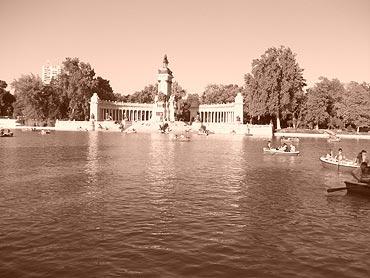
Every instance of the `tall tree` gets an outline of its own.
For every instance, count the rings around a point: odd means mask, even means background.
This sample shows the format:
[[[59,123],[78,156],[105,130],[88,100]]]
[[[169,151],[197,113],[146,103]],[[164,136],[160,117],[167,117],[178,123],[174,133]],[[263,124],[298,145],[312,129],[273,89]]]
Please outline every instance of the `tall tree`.
[[[54,118],[58,115],[54,114],[57,110],[58,102],[55,100],[59,98],[58,97],[49,85],[44,85],[39,77],[32,74],[30,75],[23,75],[18,79],[13,81],[11,85],[14,89],[14,92],[16,97],[16,101],[14,105],[15,110],[14,113],[17,116],[24,116],[30,119],[40,120],[44,121],[48,119]]]
[[[343,121],[345,125],[354,125],[357,129],[357,133],[360,127],[370,126],[370,88],[369,84],[364,83],[360,84],[356,82],[352,82],[348,84],[348,85],[342,96],[341,100],[336,103],[338,115]]]
[[[318,130],[319,126],[326,127],[339,127],[338,119],[337,108],[336,104],[339,103],[345,91],[343,84],[337,79],[330,80],[324,77],[319,77],[320,82],[315,84],[313,88],[308,89],[307,93],[306,114],[305,119],[308,124],[310,123],[315,125]]]
[[[70,119],[81,120],[87,120],[89,113],[89,103],[90,99],[93,94],[93,90],[97,85],[97,81],[94,77],[95,73],[89,63],[80,62],[78,58],[66,58],[63,64],[62,72],[59,77],[59,83],[63,92],[68,96],[69,102],[68,113]]]
[[[0,116],[12,116],[13,112],[13,108],[12,104],[15,102],[15,98],[10,92],[6,90],[7,86],[7,83],[4,81],[0,80]]]
[[[303,93],[303,87],[306,85],[303,76],[303,69],[300,68],[291,49],[283,46],[279,48],[270,48],[258,59],[253,60],[251,73],[245,75],[246,94],[249,102],[249,106],[248,110],[252,117],[268,115],[275,116],[277,120],[276,128],[281,129],[280,121],[281,117],[284,118],[288,115],[292,115],[296,110],[298,103],[297,99],[301,97]]]

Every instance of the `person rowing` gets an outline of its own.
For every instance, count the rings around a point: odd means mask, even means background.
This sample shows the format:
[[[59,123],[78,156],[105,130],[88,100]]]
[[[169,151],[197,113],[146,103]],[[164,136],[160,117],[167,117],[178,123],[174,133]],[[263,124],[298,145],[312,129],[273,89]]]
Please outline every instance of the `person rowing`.
[[[367,152],[366,150],[362,150],[357,156],[355,160],[355,163],[360,164],[363,162],[367,162],[365,163],[369,164],[369,160],[367,156]]]
[[[369,183],[370,185],[370,166],[369,168],[367,162],[363,162],[360,164],[360,168],[359,168],[355,170],[351,173],[354,178],[359,182],[365,183]]]

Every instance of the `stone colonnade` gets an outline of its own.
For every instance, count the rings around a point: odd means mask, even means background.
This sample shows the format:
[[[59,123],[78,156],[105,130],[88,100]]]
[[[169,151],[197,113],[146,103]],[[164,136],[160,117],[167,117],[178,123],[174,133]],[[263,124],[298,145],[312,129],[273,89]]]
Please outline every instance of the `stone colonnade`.
[[[91,99],[90,104],[90,119],[93,119],[97,121],[111,120],[116,121],[120,121],[124,119],[131,121],[147,121],[151,119],[153,114],[154,104],[134,103],[129,103],[110,101],[105,101],[99,99],[95,92]]]
[[[243,96],[239,93],[235,98],[235,102],[231,103],[221,104],[199,105],[199,112],[200,120],[205,123],[243,123]]]
[[[153,120],[158,121],[163,117],[170,121],[174,121],[173,110],[174,112],[173,100],[169,102],[168,107],[166,106],[156,98],[154,104],[134,103],[129,103],[109,101],[100,100],[95,92],[90,101],[90,119],[93,119],[97,121],[111,120],[116,121],[120,121],[124,119],[131,121],[144,121]],[[238,92],[234,102],[223,104],[199,105],[199,112],[200,120],[205,123],[243,123],[243,96]]]

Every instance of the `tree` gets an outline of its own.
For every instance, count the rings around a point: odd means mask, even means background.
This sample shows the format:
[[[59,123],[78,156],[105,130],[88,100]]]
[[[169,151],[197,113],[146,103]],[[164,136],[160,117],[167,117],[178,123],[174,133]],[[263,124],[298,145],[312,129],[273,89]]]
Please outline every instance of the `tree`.
[[[309,124],[310,123],[315,125],[318,130],[319,126],[326,127],[337,127],[341,124],[338,121],[337,107],[336,104],[339,103],[345,91],[343,84],[337,79],[330,80],[324,77],[319,77],[320,82],[315,84],[313,88],[308,89],[307,93],[307,97],[305,121]]]
[[[92,68],[89,63],[80,62],[78,58],[66,58],[63,64],[62,72],[59,77],[59,85],[63,93],[66,94],[69,100],[68,115],[70,119],[81,120],[86,120],[89,115],[89,103],[90,99],[93,94],[94,90],[98,85],[98,81],[94,78],[95,74],[94,70]]]
[[[143,90],[135,92],[134,94],[128,96],[128,102],[137,103],[153,103],[154,101],[155,95],[159,94],[158,93],[158,87],[155,85],[149,84],[151,85],[145,86],[145,88]],[[164,98],[162,93],[162,99]]]
[[[129,96],[130,95],[123,95],[119,93],[114,93],[114,97],[116,101],[123,102],[128,102]]]
[[[58,97],[53,89],[49,86],[43,84],[40,78],[32,74],[30,75],[23,75],[18,79],[13,81],[11,85],[14,89],[16,100],[14,106],[14,114],[17,116],[25,116],[30,119],[40,120],[44,121],[56,117],[58,102],[55,100],[59,98]]]
[[[206,86],[205,90],[202,94],[200,100],[201,104],[213,104],[230,103],[235,101],[235,98],[238,92],[241,92],[241,88],[237,85],[234,84],[224,85],[211,84]]]
[[[172,83],[171,93],[174,97],[174,99],[176,103],[186,95],[186,90],[185,90],[179,85],[177,81],[176,81]]]
[[[103,79],[103,78],[99,76],[96,78],[96,82],[94,87],[93,90],[94,93],[97,93],[98,97],[103,100],[109,100],[113,101],[117,100],[117,98],[115,94],[114,95],[113,90],[109,83],[109,80]]]
[[[303,94],[303,87],[306,85],[303,76],[303,69],[300,68],[291,49],[283,46],[279,48],[270,48],[258,59],[253,60],[252,65],[252,72],[245,75],[246,96],[249,103],[247,112],[251,113],[251,117],[260,117],[266,115],[275,116],[277,120],[277,129],[281,129],[280,122],[280,117],[285,118],[289,115],[293,115],[297,108],[298,100]]]
[[[359,132],[359,128],[362,127],[370,126],[370,89],[369,85],[365,83],[359,84],[356,82],[351,82],[347,87],[341,99],[341,101],[336,104],[337,108],[338,115],[343,121],[345,125],[353,125],[357,128],[357,132]]]
[[[180,99],[178,102],[178,118],[183,120],[187,122],[190,121],[190,108],[193,107],[199,107],[199,95],[197,94],[188,94],[187,98],[185,99]]]
[[[7,86],[7,83],[4,81],[0,80],[0,116],[11,116],[13,113],[13,108],[12,104],[15,102],[15,98],[10,92],[6,90]]]

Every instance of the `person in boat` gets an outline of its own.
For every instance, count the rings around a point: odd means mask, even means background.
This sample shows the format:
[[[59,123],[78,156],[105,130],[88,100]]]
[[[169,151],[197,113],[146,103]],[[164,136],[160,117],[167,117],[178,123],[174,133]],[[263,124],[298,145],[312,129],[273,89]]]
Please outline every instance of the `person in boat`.
[[[339,148],[338,151],[338,153],[335,157],[336,160],[340,161],[345,160],[345,156],[344,156],[342,148]]]
[[[329,153],[326,154],[326,158],[329,159],[333,159],[334,157],[332,148],[331,150],[330,148]]]
[[[370,183],[370,166],[369,168],[367,162],[363,162],[360,164],[360,168],[356,169],[351,173],[354,178],[359,182],[366,183]]]
[[[295,146],[292,144],[290,144],[290,152],[295,152],[296,150]]]
[[[288,145],[286,143],[282,143],[284,144],[278,149],[281,151],[288,151]]]
[[[357,156],[355,160],[355,161],[357,164],[361,164],[363,162],[367,162],[365,163],[369,164],[369,159],[368,159],[366,150],[362,150]]]
[[[267,144],[267,148],[270,149],[272,148],[270,139]]]

